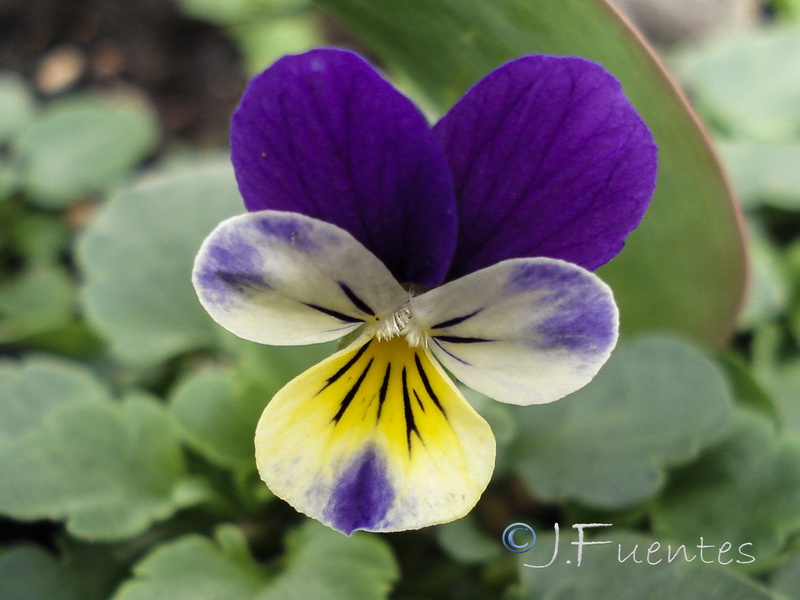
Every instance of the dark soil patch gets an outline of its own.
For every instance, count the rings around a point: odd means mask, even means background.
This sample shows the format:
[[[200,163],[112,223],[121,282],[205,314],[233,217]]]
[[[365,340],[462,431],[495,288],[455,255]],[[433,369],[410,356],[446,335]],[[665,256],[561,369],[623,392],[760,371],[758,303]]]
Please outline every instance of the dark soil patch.
[[[157,108],[168,139],[178,137],[197,143],[222,145],[227,143],[228,121],[246,82],[237,51],[219,30],[209,24],[186,18],[170,0],[4,0],[0,5],[0,69],[17,71],[34,82],[42,95],[61,94],[78,89],[95,88],[106,89],[133,88],[145,94]]]

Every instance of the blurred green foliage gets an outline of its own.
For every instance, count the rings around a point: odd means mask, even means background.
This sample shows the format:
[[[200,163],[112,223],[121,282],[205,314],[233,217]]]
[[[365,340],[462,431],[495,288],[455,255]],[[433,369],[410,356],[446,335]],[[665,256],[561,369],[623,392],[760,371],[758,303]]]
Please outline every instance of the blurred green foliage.
[[[604,4],[596,1],[464,3],[436,0],[415,3],[320,0],[354,30],[434,112],[444,110],[469,84],[503,59],[531,50],[581,54],[603,62],[618,75],[661,139],[663,176],[652,214],[608,277],[620,298],[627,332],[607,367],[583,390],[554,405],[519,409],[467,394],[492,426],[498,441],[498,464],[493,482],[472,514],[455,523],[416,532],[346,537],[309,521],[272,496],[258,479],[252,455],[252,429],[265,403],[285,382],[331,352],[331,347],[270,348],[235,339],[208,319],[194,297],[189,277],[196,248],[218,221],[243,210],[227,159],[211,160],[186,153],[178,160],[162,148],[152,108],[120,97],[92,94],[43,101],[15,74],[0,75],[0,340],[5,356],[0,363],[0,510],[8,533],[0,551],[0,598],[6,600],[357,599],[590,599],[787,600],[796,597],[800,556],[800,187],[796,166],[800,144],[800,91],[791,60],[800,50],[795,1],[776,3],[780,23],[678,49],[668,57],[709,127],[746,212],[752,273],[746,308],[734,323],[741,292],[743,255],[734,211],[708,147],[658,69]],[[229,34],[252,72],[281,54],[325,43],[322,25],[330,20],[302,0],[181,0],[185,14],[213,23]],[[516,556],[500,543],[504,527],[520,520],[540,532],[533,551]],[[613,523],[586,538],[612,543],[585,547],[581,569],[576,568],[574,523]],[[667,561],[663,548],[684,544],[693,556],[703,542],[711,546],[704,559]],[[560,557],[545,569],[554,549],[553,523],[561,523]],[[723,334],[734,327],[738,334],[721,349]],[[755,560],[738,562],[742,543]],[[619,560],[636,549],[638,560]]]

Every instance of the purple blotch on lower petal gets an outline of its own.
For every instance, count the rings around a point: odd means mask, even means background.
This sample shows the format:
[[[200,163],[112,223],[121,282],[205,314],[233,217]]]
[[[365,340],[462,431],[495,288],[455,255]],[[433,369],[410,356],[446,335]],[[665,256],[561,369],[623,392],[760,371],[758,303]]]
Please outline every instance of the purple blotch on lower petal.
[[[374,529],[382,523],[395,497],[395,493],[387,476],[385,461],[374,448],[369,448],[347,468],[334,488],[331,497],[325,510],[324,519],[336,529],[348,535],[358,529]]]

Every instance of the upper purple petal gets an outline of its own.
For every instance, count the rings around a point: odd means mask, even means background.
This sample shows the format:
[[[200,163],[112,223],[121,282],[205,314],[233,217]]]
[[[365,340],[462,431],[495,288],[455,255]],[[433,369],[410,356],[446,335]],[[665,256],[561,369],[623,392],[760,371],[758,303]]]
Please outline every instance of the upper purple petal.
[[[527,56],[501,66],[471,88],[433,129],[446,152],[452,170],[459,215],[459,238],[449,280],[509,258],[541,256],[563,259],[592,270],[614,257],[622,249],[626,236],[639,224],[655,187],[657,148],[647,127],[625,97],[617,80],[600,66],[587,60],[569,57]]]
[[[232,158],[239,186],[248,211],[268,209],[297,212],[326,221],[345,229],[384,262],[399,281],[434,286],[442,281],[450,265],[456,242],[456,218],[452,184],[446,158],[421,113],[359,56],[343,50],[322,49],[283,58],[251,81],[232,120],[231,137]]]

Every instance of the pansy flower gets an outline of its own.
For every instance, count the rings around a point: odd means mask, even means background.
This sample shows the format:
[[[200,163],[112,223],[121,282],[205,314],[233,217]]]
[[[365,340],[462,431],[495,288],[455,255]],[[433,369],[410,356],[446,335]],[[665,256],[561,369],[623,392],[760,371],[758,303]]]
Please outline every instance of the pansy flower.
[[[499,401],[520,405],[552,402],[587,384],[607,359],[617,339],[618,313],[610,290],[592,271],[615,256],[644,213],[654,187],[657,153],[650,133],[623,94],[617,81],[598,65],[576,57],[526,56],[503,65],[478,82],[432,129],[415,106],[354,52],[321,49],[283,58],[251,81],[231,122],[232,161],[247,211],[220,224],[202,244],[192,277],[201,303],[218,323],[240,337],[267,345],[299,345],[326,342],[353,333],[349,345],[288,383],[266,406],[255,436],[257,468],[269,488],[300,511],[342,532],[406,530],[449,521],[467,514],[487,486],[494,468],[495,442],[489,426],[467,402],[446,371],[473,389]]]

